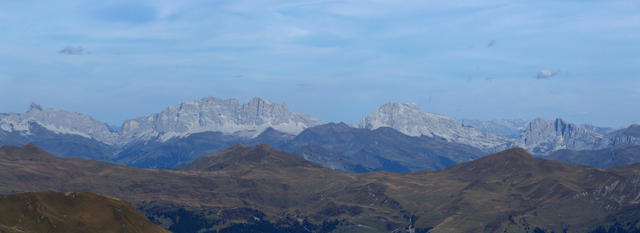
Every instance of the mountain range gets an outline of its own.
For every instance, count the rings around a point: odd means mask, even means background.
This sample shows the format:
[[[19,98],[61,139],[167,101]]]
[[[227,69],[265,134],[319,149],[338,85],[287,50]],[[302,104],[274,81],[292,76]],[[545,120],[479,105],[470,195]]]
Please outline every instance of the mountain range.
[[[502,120],[482,121],[465,119],[459,120],[449,117],[422,111],[416,104],[387,103],[361,121],[357,126],[335,123],[323,124],[311,116],[289,111],[286,106],[255,98],[242,105],[235,99],[221,99],[208,97],[195,101],[189,101],[167,108],[161,112],[126,121],[117,131],[105,124],[83,114],[42,107],[33,103],[25,113],[12,113],[0,114],[0,144],[21,145],[31,142],[61,156],[75,157],[114,162],[131,166],[147,168],[170,168],[186,164],[202,156],[220,151],[237,143],[252,145],[266,143],[282,150],[297,154],[317,163],[343,171],[358,172],[379,170],[396,171],[412,171],[424,169],[441,169],[454,164],[513,147],[521,147],[537,156],[547,156],[559,150],[579,151],[598,150],[627,145],[640,145],[639,125],[633,124],[626,128],[616,130],[589,125],[580,126],[561,119],[549,120],[538,118],[530,121],[520,120]],[[580,159],[569,161],[565,162],[580,162]],[[373,139],[377,143],[367,143]],[[597,132],[610,132],[605,135]]]
[[[162,112],[131,120],[125,121],[121,129],[121,135],[125,142],[140,140],[158,139],[164,141],[177,137],[182,137],[197,133],[214,131],[229,134],[236,134],[250,137],[254,137],[270,127],[282,132],[296,135],[306,128],[320,124],[314,117],[289,111],[284,105],[274,104],[269,101],[255,98],[246,104],[241,104],[235,99],[220,99],[208,97],[197,101],[184,102],[178,105],[169,107]]]
[[[92,192],[117,198],[132,204],[153,222],[175,233],[190,232],[458,232],[584,232],[588,233],[611,232],[637,232],[640,228],[637,217],[640,212],[640,168],[637,164],[617,167],[606,170],[536,158],[523,149],[510,149],[468,162],[460,163],[439,171],[426,170],[408,173],[392,173],[381,171],[357,174],[339,172],[308,161],[297,155],[281,151],[267,145],[247,146],[235,145],[219,153],[199,158],[192,163],[170,170],[139,169],[103,162],[72,158],[58,158],[31,144],[22,147],[6,146],[0,147],[0,193],[44,191],[69,192]]]
[[[484,132],[472,127],[466,127],[459,121],[453,118],[424,112],[414,103],[403,104],[397,103],[387,103],[379,108],[379,110],[369,115],[360,123],[359,127],[373,130],[382,127],[388,127],[393,128],[409,136],[416,136],[439,137],[449,141],[469,145],[489,152],[493,152],[509,148],[509,139],[497,135]]]

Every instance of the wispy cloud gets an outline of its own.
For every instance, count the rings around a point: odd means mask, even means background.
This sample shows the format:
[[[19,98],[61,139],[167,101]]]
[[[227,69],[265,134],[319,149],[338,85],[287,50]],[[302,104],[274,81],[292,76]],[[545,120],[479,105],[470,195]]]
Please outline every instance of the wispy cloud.
[[[67,46],[58,51],[59,54],[66,55],[81,55],[89,53],[82,47],[80,46]]]
[[[555,70],[543,69],[537,72],[536,79],[548,79],[553,77],[559,74],[559,71]]]

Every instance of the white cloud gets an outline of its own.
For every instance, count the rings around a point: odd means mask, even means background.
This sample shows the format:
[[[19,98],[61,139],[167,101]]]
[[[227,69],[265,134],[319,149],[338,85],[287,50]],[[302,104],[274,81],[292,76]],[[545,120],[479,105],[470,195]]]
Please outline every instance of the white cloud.
[[[536,77],[538,79],[548,79],[555,76],[559,74],[559,71],[555,70],[543,69],[539,71]]]

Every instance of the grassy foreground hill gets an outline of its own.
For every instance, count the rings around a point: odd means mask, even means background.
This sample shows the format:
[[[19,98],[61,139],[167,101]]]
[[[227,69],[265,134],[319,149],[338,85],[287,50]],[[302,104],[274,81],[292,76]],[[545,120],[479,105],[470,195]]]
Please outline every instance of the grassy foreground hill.
[[[121,200],[102,196],[91,193],[75,193],[42,192],[38,193],[25,193],[0,196],[0,232],[13,233],[31,232],[36,233],[42,232],[55,233],[83,233],[87,232],[102,233],[169,233],[164,229],[155,225],[133,207]]]
[[[66,191],[90,191],[120,198],[132,203],[154,222],[174,232],[463,232],[602,232],[633,232],[638,230],[640,206],[640,167],[628,166],[605,170],[535,158],[522,149],[511,149],[439,171],[421,171],[410,173],[373,172],[360,174],[342,173],[310,163],[293,154],[282,152],[265,145],[250,147],[238,145],[211,156],[201,158],[176,170],[149,170],[133,168],[101,162],[56,157],[32,145],[20,147],[0,147],[0,193],[48,190]]]

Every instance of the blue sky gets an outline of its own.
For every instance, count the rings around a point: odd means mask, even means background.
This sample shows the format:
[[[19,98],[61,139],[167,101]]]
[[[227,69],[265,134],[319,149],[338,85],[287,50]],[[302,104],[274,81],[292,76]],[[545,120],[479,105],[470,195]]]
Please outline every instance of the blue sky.
[[[32,101],[52,107],[90,114],[99,120],[119,125],[123,120],[161,111],[166,106],[207,96],[248,100],[255,96],[286,104],[291,110],[316,115],[321,121],[343,121],[354,124],[386,102],[415,102],[425,111],[463,118],[485,119],[506,118],[560,117],[579,123],[589,122],[601,125],[619,127],[640,118],[640,0],[530,1],[507,0],[445,1],[412,0],[400,1],[359,0],[343,1],[302,0],[156,1],[0,1],[0,112],[23,112]]]

